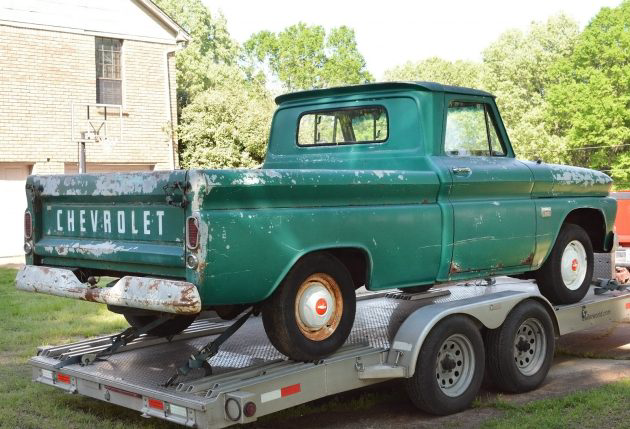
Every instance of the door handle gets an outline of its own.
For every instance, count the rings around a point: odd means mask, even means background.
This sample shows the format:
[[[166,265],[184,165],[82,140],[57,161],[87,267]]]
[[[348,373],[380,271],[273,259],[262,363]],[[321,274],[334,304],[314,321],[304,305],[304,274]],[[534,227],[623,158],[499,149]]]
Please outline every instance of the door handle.
[[[472,170],[470,168],[466,167],[453,167],[452,170],[453,173],[458,176],[469,176],[472,172]]]

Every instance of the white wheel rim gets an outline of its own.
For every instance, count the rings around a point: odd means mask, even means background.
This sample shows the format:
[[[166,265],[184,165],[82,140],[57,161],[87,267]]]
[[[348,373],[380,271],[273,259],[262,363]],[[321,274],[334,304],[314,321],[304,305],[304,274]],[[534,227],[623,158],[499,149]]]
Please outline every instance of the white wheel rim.
[[[319,282],[315,281],[308,284],[300,297],[298,311],[301,322],[308,328],[312,330],[317,330],[322,328],[328,323],[335,311],[335,302],[333,296],[324,285]]]
[[[564,249],[561,260],[561,274],[564,285],[570,290],[577,290],[582,284],[586,276],[587,266],[588,265],[586,251],[582,243],[576,240],[572,240]]]
[[[337,329],[341,321],[343,310],[343,300],[340,287],[333,277],[324,273],[317,273],[310,276],[299,286],[295,302],[295,315],[297,324],[300,331],[307,339],[314,341],[321,341],[331,336]]]
[[[473,379],[475,367],[475,354],[471,342],[466,336],[459,334],[454,334],[447,338],[440,347],[437,357],[435,371],[438,385],[443,393],[447,396],[452,397],[457,397],[463,394],[469,387]]]
[[[524,321],[518,329],[514,341],[514,360],[517,368],[523,375],[528,376],[534,375],[539,371],[543,364],[546,356],[547,344],[545,331],[540,321],[533,318],[531,318]]]

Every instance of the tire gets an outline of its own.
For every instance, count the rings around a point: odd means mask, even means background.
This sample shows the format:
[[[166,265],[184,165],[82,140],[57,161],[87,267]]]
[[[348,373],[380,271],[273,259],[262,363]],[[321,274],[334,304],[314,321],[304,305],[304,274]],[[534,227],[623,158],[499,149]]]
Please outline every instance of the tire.
[[[172,319],[148,331],[148,334],[151,335],[160,337],[176,335],[190,326],[197,316],[196,315],[190,316],[177,315]],[[123,314],[129,325],[135,328],[140,328],[156,320],[158,316],[146,315]]]
[[[518,393],[530,391],[538,387],[545,379],[552,363],[555,344],[555,334],[551,318],[541,303],[528,299],[516,306],[508,315],[504,322],[499,328],[486,331],[486,368],[490,381],[501,391],[513,393]]]
[[[439,322],[430,332],[423,343],[418,358],[414,375],[405,380],[407,394],[414,405],[425,412],[436,415],[446,415],[462,411],[468,408],[476,397],[483,379],[485,363],[485,352],[481,335],[474,323],[466,316],[456,315]]]
[[[305,257],[296,263],[270,298],[262,304],[262,312],[263,324],[268,337],[277,350],[294,360],[301,361],[315,361],[334,353],[346,341],[354,322],[356,303],[354,284],[347,268],[334,256],[324,253],[316,253]]]
[[[549,257],[536,273],[536,280],[541,294],[555,304],[572,304],[580,301],[587,293],[593,276],[594,262],[593,248],[589,237],[582,227],[572,224],[564,224],[561,229]]]

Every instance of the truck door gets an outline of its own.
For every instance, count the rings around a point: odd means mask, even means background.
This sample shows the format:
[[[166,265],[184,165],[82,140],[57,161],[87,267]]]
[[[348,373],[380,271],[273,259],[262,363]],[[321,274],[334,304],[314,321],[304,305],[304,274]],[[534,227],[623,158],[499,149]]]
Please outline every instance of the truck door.
[[[529,169],[515,158],[508,143],[504,130],[499,126],[498,113],[494,104],[482,97],[459,97],[454,94],[445,96],[445,130],[441,154],[434,160],[451,176],[449,199],[453,209],[453,248],[449,277],[455,277],[459,273],[489,270],[498,271],[504,268],[531,265],[535,244],[535,207],[531,196],[533,177]]]

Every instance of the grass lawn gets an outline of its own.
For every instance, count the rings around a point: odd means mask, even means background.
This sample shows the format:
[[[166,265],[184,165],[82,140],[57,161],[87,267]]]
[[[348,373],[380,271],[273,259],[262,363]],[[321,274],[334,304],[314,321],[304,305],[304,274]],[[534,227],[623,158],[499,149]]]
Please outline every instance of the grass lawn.
[[[40,345],[70,342],[85,337],[117,332],[128,326],[121,316],[108,312],[105,306],[93,303],[16,291],[13,284],[16,270],[0,268],[0,378],[0,428],[77,428],[96,427],[100,429],[119,428],[172,428],[179,427],[155,419],[145,420],[136,412],[95,400],[67,394],[50,387],[31,382],[31,372],[26,363]],[[596,389],[578,393],[559,399],[538,401],[522,406],[512,405],[500,400],[479,406],[496,408],[503,413],[500,418],[484,423],[489,428],[531,427],[535,428],[562,427],[601,428],[630,427],[630,381],[626,380]],[[359,413],[368,411],[376,405],[394,401],[392,392],[372,390],[337,396],[301,406],[263,419],[263,425],[273,425],[272,421],[304,415],[353,411]]]

